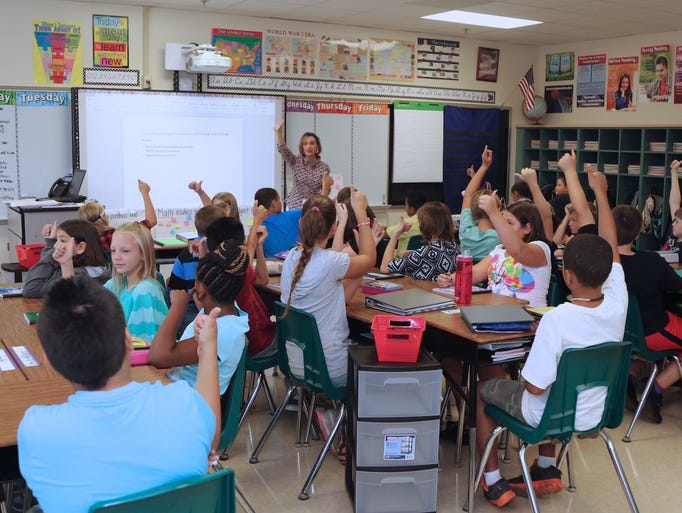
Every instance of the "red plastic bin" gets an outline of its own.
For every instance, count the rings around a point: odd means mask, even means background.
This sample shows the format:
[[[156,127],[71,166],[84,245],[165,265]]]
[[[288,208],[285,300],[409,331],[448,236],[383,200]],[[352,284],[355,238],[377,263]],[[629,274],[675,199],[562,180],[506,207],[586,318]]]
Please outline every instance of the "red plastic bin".
[[[39,261],[41,252],[45,246],[44,242],[39,244],[32,244],[16,245],[15,248],[20,265],[28,269],[35,265]]]
[[[416,362],[417,360],[423,334],[426,324],[425,317],[419,317],[388,315],[376,315],[373,320],[371,328],[373,333],[379,362]]]

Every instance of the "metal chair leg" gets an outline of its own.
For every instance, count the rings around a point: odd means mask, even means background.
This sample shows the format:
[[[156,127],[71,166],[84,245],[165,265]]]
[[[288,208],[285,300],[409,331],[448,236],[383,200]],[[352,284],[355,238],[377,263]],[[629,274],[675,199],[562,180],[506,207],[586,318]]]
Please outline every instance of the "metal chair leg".
[[[263,387],[265,391],[266,398],[268,402],[271,414],[274,414],[276,406],[271,390],[267,381],[267,378],[263,372]]]
[[[537,502],[537,498],[533,486],[529,468],[526,462],[525,457],[526,450],[528,446],[524,441],[519,450],[519,460],[521,465],[524,481],[528,495],[528,497],[533,513],[539,513],[539,508]]]
[[[278,419],[284,410],[287,403],[296,388],[295,386],[289,386],[284,398],[277,408],[273,417],[267,427],[266,430],[259,441],[250,458],[249,462],[253,464],[258,463],[258,456]]]
[[[655,364],[653,364],[653,368],[644,390],[640,399],[639,404],[631,422],[625,435],[621,441],[628,443],[631,441],[631,434],[634,428],[635,424],[644,408],[648,394],[649,394],[655,378],[658,372],[658,366]]]
[[[311,394],[311,396],[307,410],[307,421],[305,433],[305,437],[303,442],[303,446],[306,447],[310,445],[309,442],[311,429],[312,421],[314,415],[314,411],[316,399],[316,394]]]
[[[255,513],[255,511],[244,494],[236,478],[235,479],[235,492],[236,498],[239,503],[242,507],[246,513]],[[224,469],[223,465],[219,461],[215,461],[211,466],[214,471],[219,471]]]
[[[462,464],[462,448],[463,444],[464,424],[465,424],[464,420],[466,412],[466,401],[464,397],[461,397],[459,403],[459,413],[457,439],[456,445],[455,460],[455,468],[461,468]],[[475,441],[469,440],[469,443],[475,443]]]
[[[506,427],[499,425],[490,433],[481,457],[479,469],[474,478],[473,489],[474,495],[477,490],[480,482],[483,477],[485,467],[485,463],[489,456],[495,441],[502,433],[507,431]],[[469,511],[469,504],[467,500],[463,507],[463,511]]]
[[[308,491],[320,468],[328,452],[333,440],[345,418],[345,404],[342,404],[337,418],[333,428],[315,463],[312,468],[308,477],[298,497],[300,501],[309,499]]]
[[[569,481],[569,485],[566,491],[572,492],[576,491],[574,472],[572,461],[571,452],[571,440],[567,444],[563,444],[560,453],[560,457],[558,462],[562,460],[565,456],[566,462]],[[559,468],[559,462],[557,464],[557,468]]]
[[[639,513],[635,500],[630,488],[619,458],[612,440],[605,430],[601,429],[599,433],[606,445],[608,450],[620,482],[622,486],[632,513]]]

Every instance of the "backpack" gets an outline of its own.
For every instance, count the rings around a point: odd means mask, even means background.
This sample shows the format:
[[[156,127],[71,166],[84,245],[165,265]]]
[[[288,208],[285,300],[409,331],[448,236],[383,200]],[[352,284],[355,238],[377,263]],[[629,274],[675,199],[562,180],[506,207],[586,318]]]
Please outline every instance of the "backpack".
[[[647,196],[642,209],[642,224],[641,233],[653,236],[655,238],[659,241],[663,238],[663,198],[660,196],[651,194]]]

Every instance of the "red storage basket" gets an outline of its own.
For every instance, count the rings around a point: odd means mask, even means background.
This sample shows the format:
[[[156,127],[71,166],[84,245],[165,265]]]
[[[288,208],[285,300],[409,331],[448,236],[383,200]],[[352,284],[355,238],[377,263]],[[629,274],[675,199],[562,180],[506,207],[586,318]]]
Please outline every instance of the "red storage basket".
[[[32,244],[16,245],[15,249],[19,260],[19,264],[28,269],[34,265],[39,261],[41,252],[45,246],[44,242],[39,244]]]
[[[389,315],[375,315],[371,327],[373,334],[379,361],[390,362],[416,362],[417,360],[423,333],[427,322],[424,317],[416,317]]]

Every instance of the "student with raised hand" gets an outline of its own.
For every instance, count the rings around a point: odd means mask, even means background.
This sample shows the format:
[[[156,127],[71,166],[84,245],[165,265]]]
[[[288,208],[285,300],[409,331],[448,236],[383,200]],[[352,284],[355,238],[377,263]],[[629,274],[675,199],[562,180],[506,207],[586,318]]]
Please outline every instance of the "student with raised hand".
[[[109,250],[115,229],[109,225],[109,220],[105,210],[105,206],[95,202],[87,202],[78,209],[78,217],[83,220],[88,221],[94,224],[99,235],[102,246],[104,250]],[[138,222],[142,225],[151,230],[157,223],[157,216],[150,194],[151,187],[145,182],[138,179],[138,188],[144,201],[145,219]]]
[[[165,298],[165,290],[157,279],[154,246],[150,231],[138,223],[124,223],[116,228],[112,239],[111,250],[113,269],[113,277],[104,285],[117,296],[122,305],[128,328],[131,334],[148,342],[152,340],[168,311]]]
[[[328,195],[333,182],[328,164],[321,160],[322,147],[318,136],[312,132],[305,132],[301,137],[298,148],[300,155],[294,155],[292,151],[286,146],[284,132],[284,125],[282,121],[274,126],[277,142],[277,149],[286,163],[290,166],[293,179],[293,188],[285,199],[288,208],[298,209],[310,197],[317,194]]]
[[[197,356],[199,363],[199,374],[194,390],[186,382],[169,384],[132,381],[129,356],[132,346],[122,309],[116,297],[93,280],[80,275],[56,282],[45,296],[37,325],[40,342],[52,367],[73,385],[75,391],[64,404],[31,406],[25,413],[17,433],[18,456],[21,473],[45,513],[87,513],[94,502],[112,499],[183,479],[206,474],[210,453],[219,433],[220,419],[215,331],[215,313],[197,318]]]
[[[421,206],[417,212],[417,216],[421,237],[427,243],[417,249],[409,252],[405,256],[392,260],[391,256],[402,233],[408,231],[410,227],[410,223],[401,217],[401,222],[398,227],[393,233],[386,247],[380,269],[381,273],[399,273],[421,280],[435,281],[438,275],[452,273],[456,268],[456,258],[459,253],[459,248],[454,239],[454,225],[448,207],[441,202],[431,201]]]
[[[558,167],[563,171],[567,187],[571,205],[575,212],[578,229],[578,233],[597,233],[597,226],[595,222],[595,218],[590,208],[588,203],[577,173],[575,150],[571,150],[570,154],[566,153],[562,156],[558,163]],[[587,168],[588,176],[594,172],[591,165],[588,164]]]
[[[682,255],[682,197],[680,192],[679,177],[680,168],[682,162],[678,160],[673,160],[670,165],[671,177],[671,186],[669,198],[669,204],[672,226],[672,233],[668,238],[664,247],[665,249]]]
[[[265,241],[263,249],[267,259],[293,247],[298,242],[298,226],[301,215],[301,209],[292,209],[282,212],[282,204],[278,191],[273,188],[262,188],[255,192],[254,199],[258,205],[254,205],[254,228],[259,222],[268,229],[268,237]],[[259,213],[257,218],[255,212]]]
[[[419,208],[426,203],[427,199],[425,194],[420,191],[408,191],[405,196],[405,211],[408,217],[405,219],[401,218],[401,222],[386,228],[386,236],[392,237],[395,231],[402,227],[403,229],[399,235],[397,244],[391,252],[385,251],[393,258],[403,257],[412,236],[420,235],[420,231],[419,220],[417,214]],[[403,225],[403,221],[410,225]]]
[[[22,296],[27,297],[43,297],[51,285],[60,279],[83,274],[95,279],[102,283],[106,282],[111,274],[111,270],[107,262],[95,228],[90,222],[75,219],[65,221],[59,225],[56,223],[45,225],[42,232],[45,238],[45,246],[41,252],[40,260],[28,270],[25,282],[22,288]]]
[[[494,249],[500,242],[499,236],[493,227],[486,213],[478,207],[478,198],[482,195],[493,194],[490,190],[481,187],[485,174],[492,164],[493,152],[486,144],[482,154],[482,161],[477,171],[473,174],[473,165],[470,169],[472,173],[471,178],[464,191],[463,196],[459,233],[460,246],[462,251],[468,251],[476,262],[480,261]]]
[[[203,206],[213,205],[223,208],[227,217],[232,217],[241,223],[238,204],[235,196],[229,192],[220,192],[216,194],[211,198],[202,188],[203,180],[200,181],[193,181],[188,184],[188,188],[194,191],[199,197]]]
[[[489,434],[497,425],[497,421],[485,413],[485,406],[491,403],[531,426],[536,427],[542,418],[551,387],[556,379],[557,365],[564,350],[622,340],[628,303],[623,270],[620,264],[614,221],[609,209],[606,178],[602,174],[588,171],[590,187],[594,190],[599,210],[599,234],[579,234],[568,243],[564,256],[564,279],[574,298],[543,315],[536,332],[533,344],[522,371],[524,382],[509,380],[505,378],[488,380],[480,385],[477,406],[477,448],[482,453]],[[528,494],[522,475],[506,481],[500,474],[497,451],[492,451],[485,465],[483,484],[484,495],[489,502],[502,508],[517,495]],[[539,445],[539,456],[529,470],[535,495],[542,495],[559,492],[563,488],[561,473],[557,467],[553,443]],[[601,386],[581,392],[578,398],[575,429],[587,432],[601,421],[605,391]]]
[[[347,380],[347,346],[350,334],[345,305],[357,288],[351,287],[345,288],[346,278],[356,278],[362,276],[373,267],[376,257],[376,251],[369,220],[366,213],[367,201],[365,194],[351,188],[351,205],[356,217],[359,236],[359,254],[352,257],[345,253],[325,249],[328,239],[333,235],[336,225],[336,210],[334,202],[327,197],[319,195],[313,196],[304,202],[300,224],[300,247],[290,251],[283,265],[281,280],[281,300],[288,305],[311,313],[316,319],[330,378],[335,387],[345,385]],[[303,360],[299,350],[293,349],[289,351],[290,368],[295,375],[303,376]]]
[[[543,194],[538,182],[536,170],[529,168],[523,168],[520,173],[516,173],[515,176],[528,185],[531,193],[533,202],[540,213],[543,223],[545,238],[550,242],[554,234],[552,212],[552,207]]]
[[[546,302],[551,272],[551,262],[550,247],[545,239],[543,225],[539,211],[533,203],[524,201],[511,204],[504,211],[500,212],[496,192],[491,195],[479,196],[479,206],[488,216],[502,243],[494,248],[489,255],[473,266],[473,284],[488,279],[488,288],[494,292],[528,301],[530,306],[537,307],[546,306]],[[438,275],[437,282],[439,287],[449,287],[454,281],[454,273]]]
[[[211,312],[217,309],[219,313],[216,318],[219,385],[220,395],[225,392],[238,365],[246,342],[246,333],[249,327],[247,314],[236,305],[235,299],[242,287],[249,261],[244,245],[234,240],[226,240],[214,251],[210,251],[200,260],[196,275],[196,283],[194,291],[196,302],[202,306],[199,316],[207,311]],[[197,342],[193,325],[188,325],[179,342],[175,336],[178,325],[187,306],[190,294],[183,290],[173,290],[171,294],[171,307],[166,317],[156,333],[149,352],[149,363],[160,368],[178,367],[178,378],[193,384],[197,379]]]

